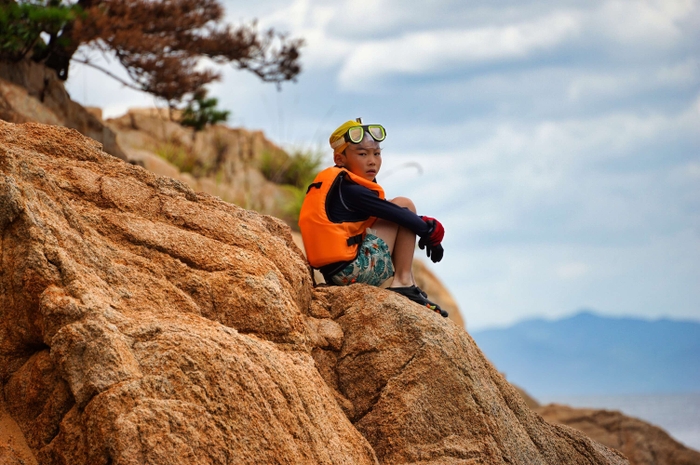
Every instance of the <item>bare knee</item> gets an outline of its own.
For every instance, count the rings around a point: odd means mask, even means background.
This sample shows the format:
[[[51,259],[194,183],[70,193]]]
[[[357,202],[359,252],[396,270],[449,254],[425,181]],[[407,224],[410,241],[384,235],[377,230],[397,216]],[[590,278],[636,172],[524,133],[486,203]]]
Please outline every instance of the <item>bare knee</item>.
[[[415,205],[412,200],[406,197],[397,197],[393,199],[392,198],[391,202],[401,207],[406,208],[408,209],[414,213],[416,213],[416,209]]]

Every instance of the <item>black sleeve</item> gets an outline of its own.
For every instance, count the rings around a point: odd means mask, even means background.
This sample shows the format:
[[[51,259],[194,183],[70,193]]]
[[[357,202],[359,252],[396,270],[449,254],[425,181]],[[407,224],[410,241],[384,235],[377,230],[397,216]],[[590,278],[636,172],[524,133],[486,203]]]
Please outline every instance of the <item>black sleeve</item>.
[[[406,208],[401,207],[386,200],[380,199],[375,192],[361,185],[343,180],[340,188],[341,200],[344,207],[352,211],[360,212],[368,215],[384,219],[398,224],[412,231],[419,236],[423,236],[429,233],[429,226],[417,215]]]

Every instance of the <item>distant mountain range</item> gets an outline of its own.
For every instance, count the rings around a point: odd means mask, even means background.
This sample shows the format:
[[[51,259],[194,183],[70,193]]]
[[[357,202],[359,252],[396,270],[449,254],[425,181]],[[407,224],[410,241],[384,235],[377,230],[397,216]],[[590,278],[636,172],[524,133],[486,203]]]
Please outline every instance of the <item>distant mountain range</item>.
[[[662,319],[652,321],[632,318],[613,318],[600,316],[588,310],[571,317],[553,321],[534,319],[521,322],[507,328],[478,331],[470,333],[483,352],[500,371],[504,373],[509,381],[521,387],[537,398],[555,395],[591,395],[651,393],[700,392],[700,322]]]

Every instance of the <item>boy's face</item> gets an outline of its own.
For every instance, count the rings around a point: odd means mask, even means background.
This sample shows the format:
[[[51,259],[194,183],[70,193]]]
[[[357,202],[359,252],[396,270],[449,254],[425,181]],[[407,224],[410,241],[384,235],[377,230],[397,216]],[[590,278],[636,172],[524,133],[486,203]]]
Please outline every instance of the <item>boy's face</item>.
[[[344,167],[354,174],[370,181],[374,180],[380,169],[382,162],[380,144],[367,133],[359,144],[349,144],[344,154],[335,154],[334,159],[336,165]]]

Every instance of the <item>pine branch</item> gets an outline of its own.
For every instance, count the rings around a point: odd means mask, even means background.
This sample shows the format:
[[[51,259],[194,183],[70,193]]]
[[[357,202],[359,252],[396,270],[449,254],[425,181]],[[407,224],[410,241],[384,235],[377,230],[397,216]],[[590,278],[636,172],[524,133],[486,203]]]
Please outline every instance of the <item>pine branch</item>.
[[[132,89],[143,92],[147,92],[145,90],[133,84],[128,82],[111,72],[93,63],[86,59],[76,58],[78,57],[73,57],[72,60],[73,61],[89,66],[102,72],[112,78],[116,80],[125,86]]]

